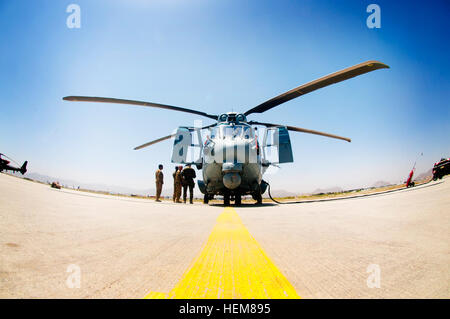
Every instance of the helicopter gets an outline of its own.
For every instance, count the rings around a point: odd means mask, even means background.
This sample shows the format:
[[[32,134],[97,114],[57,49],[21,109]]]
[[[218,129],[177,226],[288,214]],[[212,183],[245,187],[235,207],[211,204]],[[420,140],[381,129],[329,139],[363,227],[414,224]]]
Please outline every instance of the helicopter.
[[[9,165],[10,163],[10,161],[2,158],[2,156],[8,158],[5,154],[0,153],[0,172],[4,171],[2,170],[9,171],[7,170],[14,172],[20,172],[23,176],[27,171],[27,167],[28,161],[25,161],[21,167],[14,167]],[[9,160],[13,161],[12,159]]]
[[[390,68],[386,64],[376,61],[368,61],[344,69],[299,86],[264,102],[243,113],[231,112],[216,115],[187,108],[150,102],[101,97],[79,96],[67,96],[62,99],[66,101],[95,102],[125,104],[166,109],[199,115],[216,121],[215,123],[202,127],[180,126],[174,133],[133,148],[138,150],[174,137],[171,162],[176,163],[196,165],[197,169],[202,170],[203,180],[196,181],[200,190],[204,195],[203,202],[206,204],[217,195],[223,196],[225,206],[230,204],[233,200],[235,205],[240,205],[244,195],[251,195],[258,205],[262,203],[262,196],[269,185],[261,178],[268,168],[279,164],[293,162],[292,146],[290,142],[289,131],[318,135],[350,142],[350,138],[304,128],[279,124],[251,121],[247,121],[247,116],[257,113],[262,113],[291,100],[324,87],[382,68]],[[264,135],[261,146],[257,134],[258,125],[265,127]],[[191,159],[186,158],[190,149],[198,149],[198,159],[191,155]],[[204,143],[201,134],[205,129],[208,134]]]

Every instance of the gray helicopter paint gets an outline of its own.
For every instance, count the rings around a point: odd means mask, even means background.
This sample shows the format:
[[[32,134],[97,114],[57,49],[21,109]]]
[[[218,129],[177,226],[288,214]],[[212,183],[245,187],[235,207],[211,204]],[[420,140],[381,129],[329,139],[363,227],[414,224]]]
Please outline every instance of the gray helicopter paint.
[[[216,195],[226,192],[234,192],[242,194],[250,194],[257,190],[262,180],[262,176],[267,169],[269,165],[276,163],[285,163],[293,160],[289,134],[285,127],[273,127],[266,130],[262,147],[258,143],[254,128],[244,122],[236,123],[221,123],[218,128],[224,132],[241,128],[241,136],[228,135],[210,137],[213,129],[209,130],[209,134],[204,144],[199,129],[195,130],[198,135],[198,144],[192,144],[192,132],[183,127],[178,128],[175,138],[172,156],[172,162],[186,164],[186,163],[201,164],[204,187],[199,187],[201,191]],[[189,147],[200,147],[200,158],[188,161],[187,155]],[[278,152],[276,161],[271,161],[264,156],[266,147],[275,147]],[[247,138],[243,136],[245,128],[249,134]]]

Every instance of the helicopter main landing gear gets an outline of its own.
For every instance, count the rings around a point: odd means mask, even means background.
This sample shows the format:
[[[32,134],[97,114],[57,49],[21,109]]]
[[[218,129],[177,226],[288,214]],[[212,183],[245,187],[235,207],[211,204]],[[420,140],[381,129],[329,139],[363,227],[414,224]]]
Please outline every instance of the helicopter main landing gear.
[[[242,198],[241,194],[235,194],[235,206],[240,206],[241,204]]]
[[[204,204],[208,204],[209,202],[209,196],[210,195],[206,194],[204,196],[203,202]]]
[[[225,194],[224,195],[224,205],[226,206],[230,206],[230,195],[231,194],[227,193]]]
[[[261,193],[258,193],[253,195],[253,199],[256,200],[256,203],[254,203],[258,205],[262,204],[262,197]]]
[[[252,195],[252,198],[257,201],[256,202],[255,204],[258,205],[262,204],[262,197],[261,188],[259,184],[256,190]]]
[[[406,187],[409,188],[410,187],[414,187],[415,186],[415,182],[411,182],[407,184]]]

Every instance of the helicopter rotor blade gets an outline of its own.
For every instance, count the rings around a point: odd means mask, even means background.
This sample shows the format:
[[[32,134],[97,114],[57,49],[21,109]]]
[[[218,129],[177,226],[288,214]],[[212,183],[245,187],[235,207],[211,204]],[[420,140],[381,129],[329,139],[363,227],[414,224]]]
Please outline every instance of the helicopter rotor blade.
[[[134,150],[139,150],[141,149],[157,143],[171,138],[176,136],[176,133],[170,135],[154,140],[149,142],[141,145],[134,148]],[[213,124],[199,128],[189,127],[189,131],[201,130],[212,127],[217,125],[217,123],[215,123]]]
[[[275,97],[249,110],[244,113],[246,116],[253,113],[262,113],[277,106],[300,96],[330,85],[382,68],[389,68],[389,66],[377,61],[367,61],[336,72],[320,78],[302,85]]]
[[[62,99],[66,101],[88,102],[92,102],[111,103],[120,104],[137,105],[141,106],[161,108],[165,109],[172,110],[194,114],[207,117],[211,119],[217,120],[218,116],[205,113],[205,112],[198,111],[186,108],[162,104],[150,102],[131,100],[111,98],[99,97],[77,96],[67,96]]]
[[[149,146],[157,143],[171,138],[175,136],[177,134],[173,134],[166,136],[149,142],[141,145],[134,148],[134,150],[138,150]]]
[[[285,126],[289,131],[293,131],[311,134],[323,136],[342,140],[349,142],[351,142],[350,138],[343,137],[336,135],[328,133],[312,130],[298,127],[281,125],[269,123],[264,123],[260,122],[250,121],[249,124],[254,125],[262,125],[268,127],[281,126]]]

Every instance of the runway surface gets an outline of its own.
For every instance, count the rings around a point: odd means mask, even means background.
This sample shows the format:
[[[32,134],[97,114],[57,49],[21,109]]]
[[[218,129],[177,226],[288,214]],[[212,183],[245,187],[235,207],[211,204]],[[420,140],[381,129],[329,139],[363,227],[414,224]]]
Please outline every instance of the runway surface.
[[[44,185],[0,174],[0,298],[286,298],[450,298],[450,183],[448,179],[401,191],[368,197],[335,201],[284,205],[266,204],[262,206],[247,205],[229,208],[219,205],[156,203],[150,200],[117,197],[67,190],[57,190]]]

